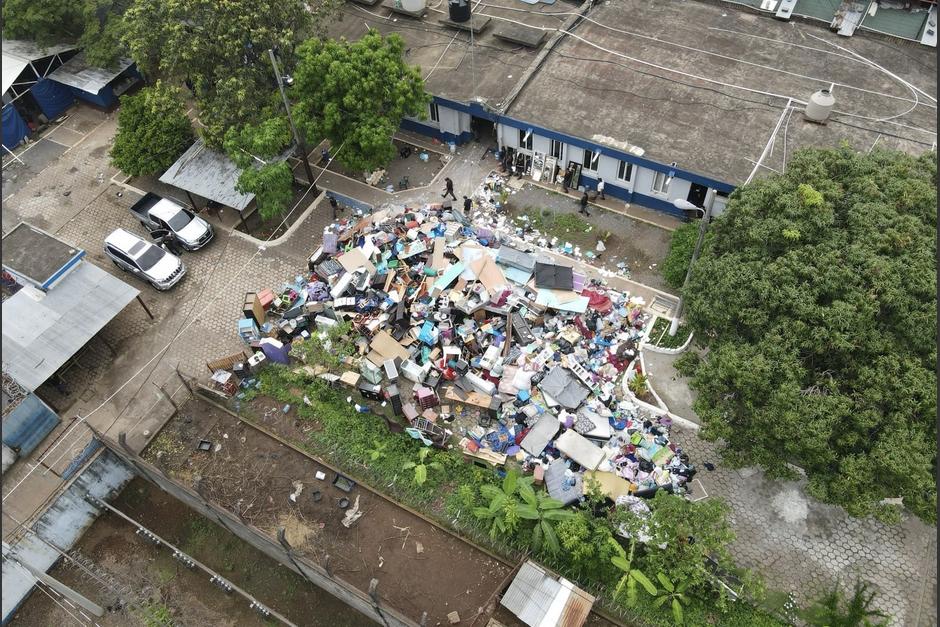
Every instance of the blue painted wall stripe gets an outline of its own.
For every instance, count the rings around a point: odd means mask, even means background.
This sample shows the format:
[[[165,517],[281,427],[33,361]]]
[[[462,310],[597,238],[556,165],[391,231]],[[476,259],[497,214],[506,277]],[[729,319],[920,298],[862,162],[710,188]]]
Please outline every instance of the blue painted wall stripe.
[[[42,284],[42,289],[47,289],[51,286],[71,268],[77,264],[86,254],[85,250],[79,249],[77,253],[73,256],[71,260],[64,265],[54,274]]]

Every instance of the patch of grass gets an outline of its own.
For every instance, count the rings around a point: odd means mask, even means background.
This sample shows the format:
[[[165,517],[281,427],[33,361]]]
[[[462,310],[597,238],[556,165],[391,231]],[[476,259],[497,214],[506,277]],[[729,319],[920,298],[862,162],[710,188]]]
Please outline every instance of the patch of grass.
[[[649,343],[662,348],[673,349],[678,348],[684,345],[692,331],[688,325],[680,324],[676,332],[675,336],[669,336],[668,331],[672,321],[666,318],[658,317],[649,336]]]
[[[574,234],[582,234],[592,232],[593,226],[575,214],[569,213],[556,213],[548,209],[539,210],[531,207],[525,209],[522,215],[516,217],[518,222],[526,222],[525,217],[529,226],[549,236],[564,238]]]
[[[156,602],[149,602],[141,607],[139,614],[142,621],[146,627],[172,627],[174,624],[170,610],[164,603]]]
[[[208,520],[200,516],[195,516],[190,521],[184,534],[184,540],[181,547],[188,554],[193,554],[210,542],[216,531]]]

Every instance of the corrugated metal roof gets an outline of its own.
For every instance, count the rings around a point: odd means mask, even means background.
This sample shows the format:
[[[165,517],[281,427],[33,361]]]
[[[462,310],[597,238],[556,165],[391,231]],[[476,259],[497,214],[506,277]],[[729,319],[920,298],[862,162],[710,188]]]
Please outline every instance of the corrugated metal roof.
[[[244,210],[254,198],[254,194],[242,194],[234,188],[242,171],[225,155],[209,149],[200,138],[158,179],[162,182],[174,186],[240,211]]]
[[[2,89],[0,93],[5,93],[10,87],[22,71],[31,61],[37,60],[76,48],[73,44],[61,44],[44,47],[40,46],[34,42],[22,40],[11,40],[3,39],[0,43],[0,51],[2,58]]]
[[[523,564],[513,581],[502,597],[500,603],[514,614],[523,622],[531,627],[582,627],[596,599],[565,579],[557,580],[534,562],[530,560]]]
[[[2,303],[2,355],[3,369],[27,390],[34,391],[73,356],[138,294],[138,290],[88,262],[82,261],[61,282],[44,294],[32,288],[24,288]]]
[[[531,561],[527,561],[521,568],[501,600],[501,604],[515,614],[518,618],[531,627],[537,627],[540,623],[549,609],[553,600],[560,588],[560,584],[552,578],[548,577],[544,570]]]
[[[49,74],[48,78],[92,94],[96,94],[121,73],[133,64],[132,59],[120,59],[114,69],[102,68],[89,65],[83,52],[79,52],[77,55]]]

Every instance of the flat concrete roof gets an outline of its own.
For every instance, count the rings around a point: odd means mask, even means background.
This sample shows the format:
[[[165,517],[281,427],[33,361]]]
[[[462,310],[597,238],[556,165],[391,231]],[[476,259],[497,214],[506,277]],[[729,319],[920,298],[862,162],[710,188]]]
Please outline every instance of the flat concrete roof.
[[[73,263],[84,254],[82,250],[22,221],[2,238],[2,265],[9,271],[25,279],[29,279],[37,288],[46,289],[62,271]]]
[[[342,19],[329,27],[329,36],[338,38],[342,36],[354,42],[365,34],[367,25],[385,34],[396,32],[406,41],[406,62],[419,66],[428,91],[437,96],[461,102],[468,102],[479,99],[493,108],[500,108],[545,44],[532,48],[508,42],[493,35],[499,26],[511,23],[495,19],[499,17],[522,22],[531,27],[548,28],[550,33],[562,25],[578,7],[566,2],[557,2],[553,5],[544,4],[528,5],[517,0],[487,0],[474,5],[473,16],[490,16],[489,24],[481,33],[473,35],[473,55],[470,54],[470,33],[445,26],[439,20],[448,18],[448,2],[430,3],[423,18],[417,19],[405,16],[378,5],[367,8],[348,1],[341,9]]]
[[[771,156],[763,162],[770,168],[781,169],[784,151],[811,146],[837,146],[844,140],[857,149],[867,150],[874,144],[915,153],[927,151],[936,140],[936,105],[918,93],[918,99],[931,105],[915,105],[912,89],[835,45],[870,59],[936,99],[936,51],[925,46],[900,44],[860,33],[846,39],[813,24],[780,21],[727,7],[691,1],[621,0],[598,5],[558,44],[506,112],[511,117],[604,145],[601,135],[644,148],[644,158],[667,164],[676,161],[679,168],[735,185],[745,182],[768,142],[790,98],[806,102],[813,93],[834,83],[835,111],[826,126],[806,122],[799,110],[780,126]]]

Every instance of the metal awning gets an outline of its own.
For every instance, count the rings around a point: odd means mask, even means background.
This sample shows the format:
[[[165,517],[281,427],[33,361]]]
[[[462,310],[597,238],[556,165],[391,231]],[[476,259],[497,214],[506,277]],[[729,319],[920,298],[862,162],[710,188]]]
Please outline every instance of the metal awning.
[[[34,391],[71,358],[130,302],[139,294],[138,290],[87,261],[81,262],[46,293],[31,287],[25,287],[2,303],[2,368],[27,390]]]
[[[243,194],[234,189],[241,171],[226,155],[209,149],[200,138],[159,178],[159,181],[242,212],[253,200],[255,194]]]
[[[131,59],[120,59],[113,69],[92,66],[87,61],[83,51],[79,53],[47,76],[51,79],[65,85],[73,87],[92,94],[97,94],[113,80],[134,63]]]
[[[6,93],[22,72],[30,63],[44,58],[75,49],[74,44],[61,44],[44,47],[33,42],[21,40],[4,40],[0,41],[0,53],[2,53],[2,89],[0,93]],[[30,82],[34,82],[39,78],[38,71],[37,76]]]

